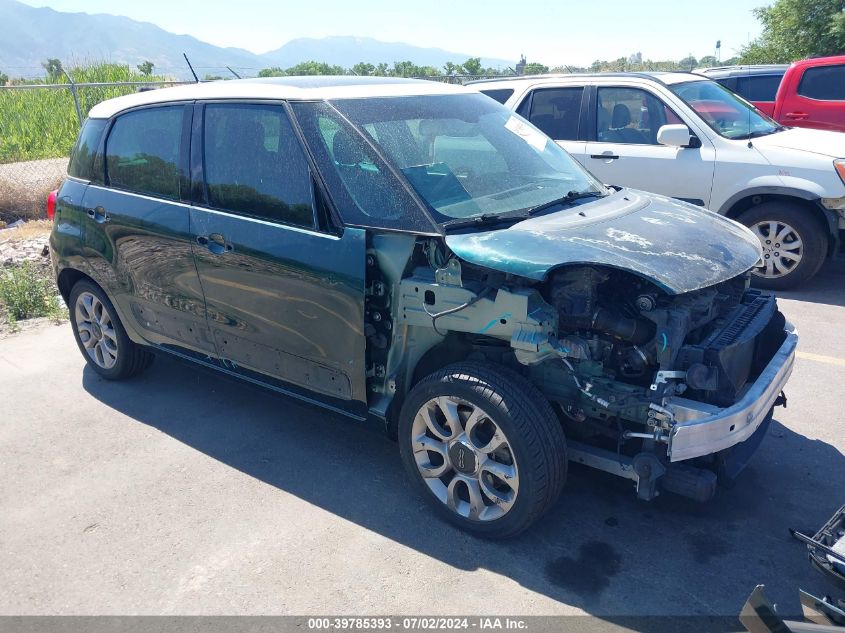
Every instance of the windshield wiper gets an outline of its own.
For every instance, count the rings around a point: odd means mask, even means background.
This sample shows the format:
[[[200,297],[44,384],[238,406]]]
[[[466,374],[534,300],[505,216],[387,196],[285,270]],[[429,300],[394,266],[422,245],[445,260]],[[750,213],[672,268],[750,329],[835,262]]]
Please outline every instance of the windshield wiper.
[[[540,212],[558,205],[567,205],[582,199],[594,197],[604,197],[603,192],[592,190],[571,191],[562,197],[518,212],[508,213],[486,213],[466,218],[461,218],[448,221],[441,225],[446,229],[450,229],[491,225],[511,221],[519,221],[527,219]]]
[[[551,201],[528,209],[527,214],[530,216],[555,206],[560,205],[567,205],[582,199],[594,197],[604,197],[604,193],[594,190],[586,190],[584,191],[571,191],[562,197]]]
[[[773,134],[787,129],[783,126],[779,126],[770,130],[760,130],[748,133],[748,134],[733,137],[734,140],[746,140],[756,138]]]
[[[520,213],[507,213],[503,214],[495,213],[486,213],[466,218],[461,218],[447,221],[442,224],[444,229],[452,229],[470,227],[475,227],[496,224],[511,221],[518,221],[526,219],[531,216],[529,212],[522,212]]]

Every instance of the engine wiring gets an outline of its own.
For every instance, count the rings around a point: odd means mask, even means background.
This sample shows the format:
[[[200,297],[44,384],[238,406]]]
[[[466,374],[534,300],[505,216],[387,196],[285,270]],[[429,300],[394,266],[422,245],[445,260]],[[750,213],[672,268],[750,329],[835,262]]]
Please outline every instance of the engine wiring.
[[[458,306],[436,313],[431,313],[423,302],[423,309],[428,316],[432,318],[432,327],[438,335],[445,337],[446,335],[437,328],[436,323],[437,319],[447,315],[456,313],[473,305],[486,296],[493,289],[488,286],[470,300]]]

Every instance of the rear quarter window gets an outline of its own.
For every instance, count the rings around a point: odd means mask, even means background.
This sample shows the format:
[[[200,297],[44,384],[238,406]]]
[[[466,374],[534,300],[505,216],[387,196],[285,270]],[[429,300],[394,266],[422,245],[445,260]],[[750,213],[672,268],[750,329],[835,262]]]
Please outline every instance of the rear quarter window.
[[[502,104],[503,104],[513,95],[514,91],[513,89],[489,89],[485,90],[481,90],[482,93]]]
[[[180,185],[179,153],[184,107],[180,105],[143,109],[122,115],[114,122],[106,143],[106,163],[107,183],[114,188],[175,200],[179,199]]]
[[[68,175],[83,180],[94,180],[94,161],[102,134],[107,124],[107,119],[87,119],[84,124],[72,152],[68,168]]]
[[[800,81],[797,91],[799,95],[812,99],[826,101],[845,101],[845,65],[831,65],[811,68],[806,69]]]

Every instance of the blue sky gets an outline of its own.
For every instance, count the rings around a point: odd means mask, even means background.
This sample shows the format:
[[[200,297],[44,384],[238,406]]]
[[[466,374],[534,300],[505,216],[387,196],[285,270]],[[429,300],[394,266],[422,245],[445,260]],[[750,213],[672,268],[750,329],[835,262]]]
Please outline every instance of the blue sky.
[[[587,65],[596,59],[613,59],[640,51],[646,59],[678,59],[690,53],[697,57],[713,54],[716,40],[722,40],[722,59],[726,59],[759,34],[760,27],[750,10],[772,2],[765,0],[709,0],[703,3],[686,0],[554,0],[433,0],[409,2],[398,0],[328,0],[263,2],[258,0],[147,0],[128,2],[109,0],[23,0],[33,6],[48,6],[57,10],[116,14],[155,24],[171,32],[190,35],[219,46],[235,46],[259,53],[267,52],[294,38],[350,35],[440,48],[473,55],[516,60],[522,52],[531,60],[553,66],[563,64]]]

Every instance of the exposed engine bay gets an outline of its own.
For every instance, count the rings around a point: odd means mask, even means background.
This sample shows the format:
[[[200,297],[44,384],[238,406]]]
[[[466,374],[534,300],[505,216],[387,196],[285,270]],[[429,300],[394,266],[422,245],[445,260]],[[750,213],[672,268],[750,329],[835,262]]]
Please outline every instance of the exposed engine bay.
[[[398,282],[398,297],[372,294],[367,327],[374,361],[370,372],[377,390],[396,391],[441,359],[471,358],[506,364],[518,369],[536,384],[557,409],[570,446],[570,459],[635,480],[640,498],[652,499],[661,488],[702,500],[712,497],[717,480],[736,476],[755,449],[770,420],[772,406],[786,402],[779,390],[759,396],[750,392],[776,380],[765,375],[790,330],[771,295],[749,287],[747,273],[688,293],[673,295],[633,272],[594,265],[572,265],[552,270],[541,283],[462,262],[434,239],[418,241]],[[755,408],[766,408],[745,431],[738,415],[751,424],[752,414],[738,408],[753,395]],[[374,256],[372,262],[373,276],[382,274]],[[785,382],[792,362],[776,379]],[[387,314],[391,314],[388,330],[383,329]],[[695,422],[712,420],[707,429]],[[376,280],[382,289],[392,285]]]

